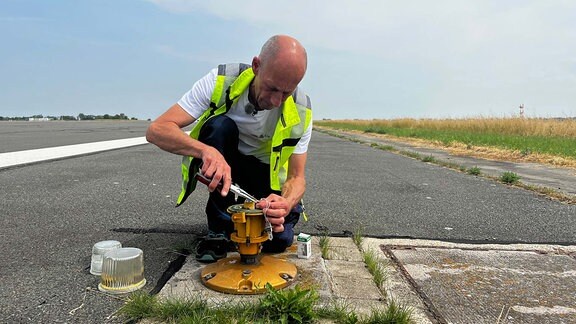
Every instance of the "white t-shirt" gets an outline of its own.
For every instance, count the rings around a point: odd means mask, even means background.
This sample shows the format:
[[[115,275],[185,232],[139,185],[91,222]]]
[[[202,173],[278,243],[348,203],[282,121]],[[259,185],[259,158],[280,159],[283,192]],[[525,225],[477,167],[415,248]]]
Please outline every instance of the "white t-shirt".
[[[249,103],[248,96],[249,91],[244,91],[233,105],[226,115],[233,120],[234,120],[239,130],[239,144],[238,149],[240,153],[257,157],[261,161],[265,163],[269,163],[270,148],[270,140],[273,134],[280,115],[280,109],[262,110],[253,115],[254,107]],[[211,95],[215,87],[217,75],[217,69],[213,69],[205,76],[196,82],[193,86],[178,102],[181,107],[193,117],[197,119],[201,116],[203,112],[209,108]],[[312,121],[296,145],[293,155],[306,153],[311,136],[312,128]]]

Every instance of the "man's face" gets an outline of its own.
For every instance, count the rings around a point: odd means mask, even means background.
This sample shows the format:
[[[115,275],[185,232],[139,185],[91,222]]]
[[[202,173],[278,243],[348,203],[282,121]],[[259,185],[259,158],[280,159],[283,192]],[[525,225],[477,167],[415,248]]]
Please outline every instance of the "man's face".
[[[280,107],[285,100],[293,93],[302,77],[289,68],[283,67],[282,64],[269,64],[265,66],[257,65],[254,69],[256,76],[254,80],[254,98],[259,108],[268,110]]]
[[[258,105],[260,109],[271,109],[280,107],[285,100],[292,94],[296,87],[281,80],[276,81],[275,79],[271,78],[260,78],[258,84],[260,85],[256,87],[256,98]]]

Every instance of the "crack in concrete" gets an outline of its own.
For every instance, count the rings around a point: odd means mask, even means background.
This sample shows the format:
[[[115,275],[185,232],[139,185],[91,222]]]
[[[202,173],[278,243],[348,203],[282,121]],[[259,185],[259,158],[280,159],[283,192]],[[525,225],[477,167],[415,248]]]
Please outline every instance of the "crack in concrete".
[[[441,314],[432,302],[430,298],[426,294],[418,285],[414,279],[410,275],[404,266],[400,261],[394,254],[391,247],[385,246],[381,246],[382,250],[385,254],[392,262],[401,275],[410,285],[423,302],[428,312],[429,317],[434,323],[443,324],[448,324],[448,322]]]

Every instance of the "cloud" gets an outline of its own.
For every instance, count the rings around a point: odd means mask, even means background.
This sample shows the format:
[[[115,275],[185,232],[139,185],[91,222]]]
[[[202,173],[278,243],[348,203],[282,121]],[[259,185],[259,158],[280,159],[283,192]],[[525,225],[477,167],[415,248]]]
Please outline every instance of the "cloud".
[[[418,101],[403,101],[404,106],[422,104],[434,109],[452,112],[463,107],[463,103],[476,102],[473,112],[484,108],[498,111],[501,106],[514,107],[526,98],[543,106],[550,102],[567,109],[575,96],[562,93],[563,97],[555,98],[555,89],[576,82],[576,63],[573,58],[576,51],[576,44],[573,40],[576,21],[573,14],[576,10],[576,2],[567,0],[553,1],[489,1],[485,0],[467,1],[411,1],[407,2],[374,0],[345,1],[341,0],[295,1],[275,1],[273,5],[266,1],[246,0],[237,6],[215,1],[149,0],[161,8],[177,14],[202,13],[228,21],[240,21],[267,30],[278,30],[298,37],[312,54],[323,52],[322,60],[328,60],[329,54],[349,56],[349,64],[342,69],[354,69],[361,65],[373,65],[375,73],[371,77],[374,83],[388,86],[396,74],[408,73],[415,83],[426,80],[419,85],[422,91],[417,93]],[[410,93],[414,90],[406,80],[402,86],[398,86],[398,93]],[[386,72],[393,76],[381,75]]]
[[[570,13],[576,9],[576,3],[568,1],[553,2],[535,1],[504,2],[498,1],[418,1],[404,2],[375,0],[369,1],[277,1],[272,5],[265,1],[245,0],[241,6],[232,6],[222,2],[174,0],[149,0],[163,9],[180,14],[199,11],[228,20],[240,20],[256,25],[274,26],[276,30],[288,25],[291,31],[302,36],[303,42],[329,49],[361,53],[389,59],[417,58],[428,60],[447,60],[447,56],[473,57],[497,51],[520,57],[527,54],[537,57],[536,47],[540,45],[547,51],[551,50],[546,44],[566,43],[566,49],[554,49],[564,53],[573,51],[575,46],[570,37],[575,25]],[[529,49],[531,53],[522,53],[522,47]]]

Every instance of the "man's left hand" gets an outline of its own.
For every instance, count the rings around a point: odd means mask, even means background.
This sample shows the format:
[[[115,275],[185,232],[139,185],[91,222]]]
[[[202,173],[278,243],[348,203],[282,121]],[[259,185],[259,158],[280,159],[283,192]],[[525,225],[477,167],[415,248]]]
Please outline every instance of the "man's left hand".
[[[288,200],[281,196],[274,194],[270,194],[270,195],[256,204],[256,208],[262,209],[265,213],[272,226],[274,232],[284,232],[284,227],[283,225],[285,216],[288,216],[292,208],[289,203]]]

